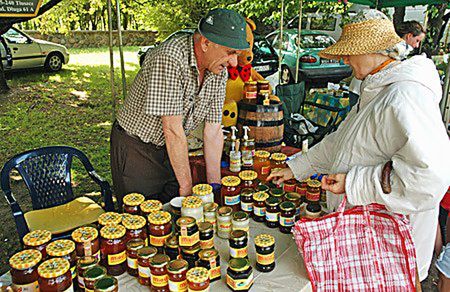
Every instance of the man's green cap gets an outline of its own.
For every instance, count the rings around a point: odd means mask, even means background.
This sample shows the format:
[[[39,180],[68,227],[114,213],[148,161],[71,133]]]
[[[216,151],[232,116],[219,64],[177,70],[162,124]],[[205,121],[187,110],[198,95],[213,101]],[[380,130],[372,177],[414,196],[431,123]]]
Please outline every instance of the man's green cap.
[[[200,20],[198,29],[201,34],[209,40],[217,44],[230,48],[238,50],[244,50],[250,47],[246,39],[246,20],[239,14],[232,10],[219,8],[209,11],[205,17]]]

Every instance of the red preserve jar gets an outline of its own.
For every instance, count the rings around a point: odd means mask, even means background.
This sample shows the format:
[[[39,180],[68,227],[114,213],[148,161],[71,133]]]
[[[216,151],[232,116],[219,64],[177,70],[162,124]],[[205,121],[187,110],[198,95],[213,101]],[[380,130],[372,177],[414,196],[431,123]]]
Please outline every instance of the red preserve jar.
[[[108,274],[115,276],[123,274],[126,270],[127,263],[126,250],[125,236],[126,230],[124,226],[118,225],[113,226],[107,226],[103,227],[100,231],[101,239],[101,262],[103,266],[107,268]]]
[[[239,173],[239,177],[241,180],[241,189],[246,188],[256,188],[257,184],[256,180],[257,178],[257,174],[255,171],[251,170],[244,170]]]
[[[208,269],[207,269],[203,267],[197,267],[190,269],[187,274],[187,278],[189,291],[208,291],[209,289],[210,284],[209,273]]]
[[[161,254],[156,254],[152,259],[150,263],[151,279],[151,288],[152,292],[169,292],[167,265],[171,259],[167,255]]]
[[[173,260],[168,263],[167,268],[169,278],[168,282],[170,291],[175,291],[184,292],[188,290],[187,280],[186,278],[186,274],[188,270],[188,262],[182,259],[175,259],[177,260]]]
[[[172,218],[170,213],[166,211],[156,211],[151,213],[150,213],[148,217],[149,225],[150,241],[150,245],[156,247],[159,253],[163,253],[164,245],[166,240],[172,233]]]
[[[137,215],[129,215],[123,217],[122,222],[123,226],[127,229],[126,232],[125,241],[127,242],[132,239],[140,238],[140,239],[144,240],[146,246],[148,243],[147,228],[146,226],[147,222],[145,218],[141,216]]]
[[[70,263],[66,259],[60,258],[54,258],[46,261],[41,264],[38,268],[39,280],[39,290],[42,292],[55,292],[53,291],[74,292],[70,269]]]
[[[39,291],[38,277],[38,265],[42,258],[42,254],[38,250],[32,249],[28,249],[19,252],[15,254],[10,258],[9,263],[11,268],[10,272],[12,279],[12,286],[14,291]]]
[[[136,193],[131,193],[127,195],[123,198],[124,207],[123,205],[123,208],[125,213],[127,213],[135,215],[139,215],[140,211],[140,207],[139,209],[140,204],[144,202],[145,198],[142,194]]]
[[[222,182],[221,194],[222,200],[222,206],[227,206],[231,207],[234,211],[239,211],[240,209],[240,190],[239,185],[241,181],[238,177],[234,176],[227,176],[223,178],[222,177],[221,183]]]
[[[72,238],[76,244],[76,253],[77,257],[92,256],[97,257],[95,258],[100,259],[100,246],[97,229],[90,227],[81,227],[72,232]]]
[[[47,245],[51,240],[52,235],[50,231],[44,230],[35,230],[25,235],[23,239],[24,247],[26,249],[34,249],[39,250],[42,254],[43,259],[46,259],[47,255],[46,251],[46,247]]]
[[[140,284],[146,286],[150,286],[151,282],[151,275],[150,264],[152,259],[157,253],[157,249],[153,247],[144,247],[138,250],[138,273],[139,275],[138,280]]]
[[[139,238],[134,238],[136,239],[132,239],[127,242],[127,272],[132,276],[136,277],[138,274],[138,250],[139,250],[145,246],[145,244],[143,240]]]
[[[71,276],[73,281],[76,281],[77,271],[76,272],[77,259],[75,249],[75,243],[71,240],[62,239],[58,240],[52,242],[48,244],[46,248],[48,256],[53,257],[51,258],[58,257],[63,258],[69,261],[70,265]]]

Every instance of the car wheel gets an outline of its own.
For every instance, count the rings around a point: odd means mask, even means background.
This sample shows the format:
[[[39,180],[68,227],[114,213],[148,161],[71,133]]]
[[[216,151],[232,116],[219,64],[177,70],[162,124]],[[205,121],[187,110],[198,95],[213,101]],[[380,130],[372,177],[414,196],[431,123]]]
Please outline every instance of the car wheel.
[[[282,73],[281,74],[280,83],[281,85],[286,84],[292,83],[292,75],[289,69],[286,65],[282,65],[281,69]]]
[[[60,70],[61,70],[63,62],[63,57],[61,54],[57,53],[50,53],[47,57],[46,61],[45,62],[45,69],[52,72],[56,72]]]

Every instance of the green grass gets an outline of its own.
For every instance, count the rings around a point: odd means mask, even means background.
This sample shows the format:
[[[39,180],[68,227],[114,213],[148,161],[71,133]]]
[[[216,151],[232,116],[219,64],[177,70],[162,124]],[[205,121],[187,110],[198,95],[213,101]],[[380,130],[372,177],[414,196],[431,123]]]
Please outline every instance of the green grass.
[[[8,94],[0,95],[0,167],[13,155],[27,150],[44,146],[55,145],[67,145],[75,147],[83,151],[88,157],[99,174],[111,182],[111,178],[109,162],[109,136],[111,127],[113,112],[110,81],[109,52],[107,48],[93,49],[72,49],[69,64],[64,66],[62,71],[55,73],[48,73],[41,70],[31,70],[8,73],[8,83],[12,90]],[[0,217],[5,218],[0,231],[0,274],[8,268],[4,264],[9,256],[19,248],[15,227],[9,207],[4,200],[0,200]],[[72,174],[76,194],[99,190],[86,173],[80,163],[74,163],[74,168]],[[129,87],[138,71],[137,47],[124,47],[124,54],[126,73],[126,79]],[[31,208],[26,190],[21,183],[13,182],[13,188],[19,201],[26,211]],[[115,50],[115,87],[119,94],[118,98],[120,103],[122,93],[121,88],[119,53]]]

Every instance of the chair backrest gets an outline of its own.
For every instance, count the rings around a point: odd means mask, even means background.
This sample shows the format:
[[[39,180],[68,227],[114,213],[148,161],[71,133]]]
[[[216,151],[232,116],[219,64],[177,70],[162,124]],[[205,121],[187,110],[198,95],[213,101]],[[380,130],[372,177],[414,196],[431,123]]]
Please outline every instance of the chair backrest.
[[[302,107],[306,96],[305,81],[300,81],[302,82],[281,85],[277,85],[275,89],[277,95],[283,103],[284,119],[291,117],[291,113],[300,113]]]
[[[11,193],[10,186],[10,173],[12,169],[16,169],[22,177],[29,190],[32,201],[32,205],[34,210],[52,207],[66,203],[74,199],[72,188],[70,171],[74,155],[84,164],[88,171],[93,171],[93,168],[87,157],[80,151],[74,148],[66,146],[50,146],[24,152],[13,157],[5,164],[1,172],[1,188],[7,195]]]

